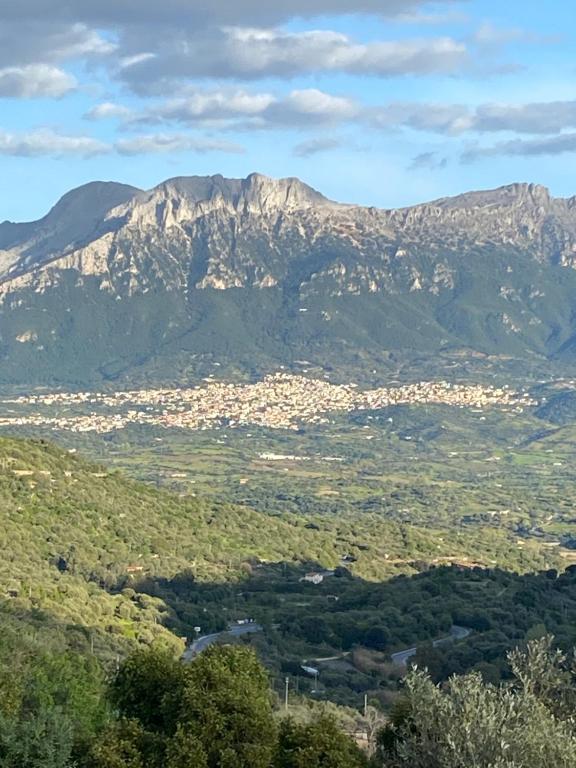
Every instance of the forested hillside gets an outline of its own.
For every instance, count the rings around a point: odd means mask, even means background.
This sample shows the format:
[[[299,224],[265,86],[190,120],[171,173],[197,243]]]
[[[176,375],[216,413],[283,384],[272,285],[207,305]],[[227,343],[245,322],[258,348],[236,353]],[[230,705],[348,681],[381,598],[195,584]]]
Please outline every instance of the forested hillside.
[[[551,637],[535,641],[509,654],[511,681],[495,685],[484,682],[480,674],[452,678],[444,688],[436,687],[425,672],[410,671],[403,692],[388,720],[366,717],[365,732],[347,735],[334,717],[321,709],[286,709],[270,690],[266,673],[250,649],[227,647],[210,649],[191,664],[185,665],[165,650],[155,649],[133,653],[106,682],[95,660],[53,648],[38,653],[39,646],[16,644],[4,635],[0,644],[0,669],[2,673],[0,711],[0,761],[9,768],[279,768],[471,768],[572,768],[576,759],[576,734],[572,717],[576,696],[575,669],[565,655],[553,649]],[[19,649],[18,666],[13,668],[9,652]]]
[[[420,748],[426,753],[430,730],[420,731],[421,710],[432,723],[440,721],[453,696],[471,696],[470,717],[480,718],[479,700],[498,707],[517,693],[507,687],[514,669],[506,660],[511,649],[551,632],[566,651],[576,642],[576,582],[573,569],[548,569],[537,574],[511,572],[535,569],[552,555],[517,553],[501,530],[487,538],[466,530],[437,532],[367,514],[283,514],[167,493],[130,480],[42,441],[0,440],[0,509],[4,558],[0,567],[0,668],[0,756],[7,767],[66,768],[81,764],[95,768],[175,766],[238,766],[272,768],[350,768],[364,765],[368,758],[341,733],[357,721],[374,765],[413,767]],[[181,688],[187,701],[185,718],[171,698],[153,711],[170,720],[147,722],[143,703],[150,699],[129,671],[134,650],[144,665]],[[240,720],[265,718],[248,753],[233,742],[240,726],[231,727],[229,754],[208,747],[220,707],[238,709]],[[218,632],[218,645],[194,658],[188,673],[180,660],[185,641],[208,632]],[[407,690],[401,681],[410,658],[429,670],[432,682],[412,675]],[[426,767],[460,768],[460,763],[450,762],[450,741]],[[276,722],[288,677],[289,710],[300,723]],[[377,750],[374,723],[381,723],[384,712],[393,713],[393,730],[386,731]],[[476,674],[438,694],[432,684],[443,683],[453,674]],[[258,680],[257,709],[250,715],[243,703],[254,680]],[[323,719],[320,702],[351,706],[352,715],[330,704],[338,722]],[[226,631],[251,620],[259,630],[242,637]],[[495,556],[501,568],[475,565],[483,549]],[[563,753],[571,754],[569,725],[559,725]],[[529,761],[494,765],[541,768]],[[253,670],[236,679],[236,663]],[[252,645],[267,672],[261,669],[246,645]],[[368,703],[369,718],[352,714]],[[107,682],[121,670],[110,693]],[[539,728],[534,715],[525,728]],[[265,745],[258,741],[264,732],[270,733]],[[513,700],[525,712],[525,699]],[[314,679],[306,668],[317,668]]]
[[[495,529],[488,537],[476,531],[444,531],[437,537],[434,530],[388,521],[376,514],[364,514],[304,516],[286,512],[280,516],[221,502],[179,497],[124,478],[119,474],[88,463],[45,442],[2,439],[0,443],[0,508],[2,548],[7,553],[0,565],[0,587],[12,610],[39,611],[59,621],[90,628],[97,644],[108,639],[150,641],[157,635],[172,643],[175,635],[188,637],[194,624],[207,624],[193,615],[179,619],[161,599],[133,592],[138,583],[173,578],[183,573],[199,581],[240,580],[260,565],[277,562],[301,564],[302,568],[336,568],[344,564],[358,576],[378,579],[420,569],[428,564],[457,561],[473,563],[484,550],[503,564],[515,562],[521,570],[551,561],[550,556],[535,549],[520,554],[504,533]]]

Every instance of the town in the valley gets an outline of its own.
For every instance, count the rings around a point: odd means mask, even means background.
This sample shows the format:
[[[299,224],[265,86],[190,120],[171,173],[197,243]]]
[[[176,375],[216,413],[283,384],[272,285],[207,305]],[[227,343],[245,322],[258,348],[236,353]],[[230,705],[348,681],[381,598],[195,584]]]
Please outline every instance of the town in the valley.
[[[195,387],[174,389],[147,389],[112,392],[78,392],[40,393],[0,399],[0,427],[27,426],[80,433],[85,432],[108,433],[134,424],[194,430],[203,430],[249,426],[293,430],[307,424],[321,424],[329,422],[332,415],[377,410],[396,405],[442,405],[473,409],[498,408],[518,411],[535,404],[529,394],[504,387],[450,383],[446,381],[422,382],[364,390],[353,384],[335,385],[323,380],[280,372],[250,384],[228,383],[210,379]]]

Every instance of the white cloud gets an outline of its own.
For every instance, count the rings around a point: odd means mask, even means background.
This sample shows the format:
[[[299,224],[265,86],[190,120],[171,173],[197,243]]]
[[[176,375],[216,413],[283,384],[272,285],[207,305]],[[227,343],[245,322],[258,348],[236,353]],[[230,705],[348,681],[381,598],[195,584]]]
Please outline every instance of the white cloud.
[[[30,64],[50,64],[69,60],[108,56],[116,50],[116,44],[106,39],[98,32],[78,23],[62,24],[50,19],[42,21],[33,17],[16,22],[6,19],[0,10],[2,21],[0,28],[0,66],[20,66]]]
[[[492,131],[510,131],[529,134],[548,133],[558,132],[564,129],[576,127],[576,101],[557,101],[542,103],[532,103],[516,105],[512,104],[488,104],[479,106],[474,117],[475,130],[487,132]]]
[[[104,102],[94,106],[84,115],[85,118],[92,121],[97,121],[111,119],[119,119],[124,120],[130,117],[132,113],[130,109],[122,105],[110,102]]]
[[[345,122],[355,118],[361,113],[361,107],[351,99],[326,93],[317,89],[299,89],[282,96],[264,92],[250,92],[243,89],[232,89],[204,90],[187,88],[187,96],[158,103],[138,114],[134,114],[125,122],[128,127],[139,125],[151,125],[175,122],[187,125],[224,130],[235,128],[241,130],[286,127],[299,129]]]
[[[83,0],[74,3],[69,0],[21,0],[0,0],[0,16],[7,21],[22,20],[33,18],[50,21],[56,19],[63,22],[80,21],[99,28],[114,26],[137,26],[141,24],[170,25],[189,28],[214,24],[277,24],[295,17],[313,17],[335,15],[368,14],[386,17],[394,17],[428,5],[427,0],[274,0],[243,0],[239,2],[223,0],[164,0],[160,3],[155,0]],[[444,4],[455,5],[450,0]]]
[[[360,109],[356,103],[350,99],[331,95],[316,89],[294,90],[285,98],[272,103],[264,112],[264,119],[272,123],[291,124],[301,127],[309,125],[348,121],[359,114]]]
[[[267,77],[290,78],[312,72],[341,72],[389,77],[412,74],[454,73],[466,63],[468,55],[465,44],[448,37],[441,37],[428,39],[359,43],[346,35],[328,30],[317,30],[294,33],[277,29],[228,27],[209,31],[203,29],[199,34],[176,33],[167,38],[150,36],[142,42],[143,50],[153,53],[120,70],[119,75],[137,91],[143,94],[164,92],[178,80],[193,78],[257,79]]]
[[[0,65],[13,66],[31,63],[46,63],[91,57],[106,57],[111,70],[144,91],[147,77],[157,83],[164,78],[210,77],[255,78],[268,75],[290,76],[313,70],[367,72],[386,75],[407,72],[451,71],[465,52],[464,44],[448,39],[392,42],[356,43],[345,36],[329,31],[290,33],[277,27],[295,18],[314,18],[333,15],[367,14],[390,18],[417,12],[427,5],[426,0],[276,0],[243,0],[237,3],[226,0],[165,0],[161,3],[148,0],[89,0],[73,3],[68,0],[0,0]],[[445,5],[457,5],[463,0],[444,0]]]
[[[71,155],[82,156],[90,156],[111,152],[110,146],[90,137],[63,135],[47,129],[42,129],[26,133],[13,134],[0,131],[0,154],[24,157],[54,156],[58,157]]]
[[[367,112],[367,116],[375,126],[383,129],[402,128],[409,128],[414,130],[445,134],[455,134],[470,129],[473,121],[468,107],[461,105],[421,103],[393,103],[384,107],[375,108]]]
[[[576,101],[558,101],[545,103],[505,104],[490,103],[477,106],[419,103],[398,103],[370,110],[367,114],[375,126],[386,129],[403,127],[415,130],[448,135],[456,135],[468,132],[484,133],[509,132],[524,134],[547,134],[558,133],[565,129],[576,128]]]
[[[338,138],[321,138],[321,137],[302,142],[295,146],[293,152],[296,157],[307,158],[322,153],[335,150],[341,148],[344,144],[343,140]]]
[[[414,10],[401,13],[394,17],[394,20],[405,24],[425,25],[436,26],[434,25],[454,24],[467,23],[471,20],[468,15],[460,11],[454,10],[450,10],[443,12],[427,12],[420,10]]]
[[[425,152],[414,157],[407,170],[440,170],[445,169],[448,163],[448,159],[440,155],[436,152]]]
[[[118,63],[121,70],[126,69],[139,64],[143,62],[151,60],[156,58],[156,54],[149,52],[142,52],[133,55],[121,57]]]
[[[483,158],[496,156],[521,157],[552,156],[564,154],[576,154],[576,133],[567,133],[557,136],[532,140],[515,140],[498,143],[490,147],[472,147],[463,154],[462,158],[463,162],[472,162]]]
[[[506,133],[524,135],[552,135],[576,128],[576,101],[565,101],[519,104],[483,104],[473,107],[461,104],[421,103],[394,103],[380,107],[367,107],[346,96],[327,93],[315,88],[294,90],[285,94],[226,87],[212,90],[184,85],[180,97],[153,103],[139,113],[117,103],[105,102],[92,108],[84,117],[93,120],[112,118],[121,120],[124,130],[147,126],[167,126],[179,124],[198,129],[223,132],[284,129],[305,130],[336,127],[348,124],[366,125],[387,131],[406,129],[449,137],[476,134]]]
[[[201,154],[213,152],[234,153],[238,154],[244,151],[240,145],[230,142],[192,137],[182,134],[152,134],[118,141],[115,146],[117,151],[123,155],[158,154],[193,152]]]
[[[509,43],[518,42],[533,44],[550,44],[557,42],[558,38],[549,36],[545,36],[534,33],[520,27],[499,27],[489,21],[485,21],[478,27],[473,36],[473,41],[478,45],[490,49],[498,48]]]
[[[160,4],[151,0],[83,0],[74,4],[68,0],[0,0],[0,68],[56,64],[67,60],[99,60],[112,76],[120,79],[141,95],[161,95],[188,80],[202,78],[253,80],[270,77],[290,78],[317,72],[341,72],[389,77],[411,74],[453,73],[463,67],[468,57],[466,43],[448,37],[362,42],[332,30],[288,31],[279,26],[295,18],[316,18],[333,15],[368,14],[391,18],[420,13],[428,4],[423,0],[281,0],[273,3],[254,0],[235,2],[228,0],[166,0]],[[444,6],[457,6],[462,0],[444,0]]]
[[[61,69],[51,65],[39,64],[32,64],[24,66],[0,68],[0,98],[58,98],[75,89],[77,84],[75,78]]]
[[[241,89],[237,90],[225,89],[209,91],[189,88],[188,95],[161,103],[149,108],[139,115],[134,116],[133,122],[142,124],[172,121],[188,124],[226,122],[239,118],[259,116],[276,101],[276,97],[267,93],[251,93]]]

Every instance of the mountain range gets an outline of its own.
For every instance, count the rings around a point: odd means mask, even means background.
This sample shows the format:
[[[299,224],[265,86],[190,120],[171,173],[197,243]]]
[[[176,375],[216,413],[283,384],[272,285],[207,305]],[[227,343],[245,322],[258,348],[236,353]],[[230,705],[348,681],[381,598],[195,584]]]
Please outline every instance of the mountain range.
[[[464,352],[530,361],[555,360],[570,366],[576,349],[576,197],[560,200],[538,185],[516,184],[489,191],[475,192],[402,209],[383,210],[333,202],[297,179],[274,180],[254,173],[241,181],[220,176],[173,178],[148,191],[117,183],[94,182],[69,192],[38,222],[0,224],[0,383],[4,385],[47,385],[80,386],[116,381],[183,381],[216,369],[255,373],[304,360],[330,367],[383,368],[397,356],[451,356]]]

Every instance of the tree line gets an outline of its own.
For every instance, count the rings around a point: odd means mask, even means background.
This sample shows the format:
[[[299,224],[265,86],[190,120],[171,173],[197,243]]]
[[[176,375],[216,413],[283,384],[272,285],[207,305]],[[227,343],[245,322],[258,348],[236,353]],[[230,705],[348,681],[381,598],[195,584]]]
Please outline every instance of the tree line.
[[[512,679],[496,684],[485,681],[479,672],[453,677],[438,685],[425,670],[411,669],[404,682],[403,692],[368,750],[361,750],[350,736],[342,732],[336,720],[322,713],[302,721],[283,715],[269,686],[268,675],[252,649],[238,645],[212,646],[189,664],[181,663],[168,648],[137,649],[108,678],[96,660],[70,650],[61,653],[56,647],[36,656],[32,639],[26,644],[7,633],[0,648],[0,765],[7,768],[472,768],[572,768],[576,763],[576,660],[556,648],[549,635],[532,641],[508,654]]]

